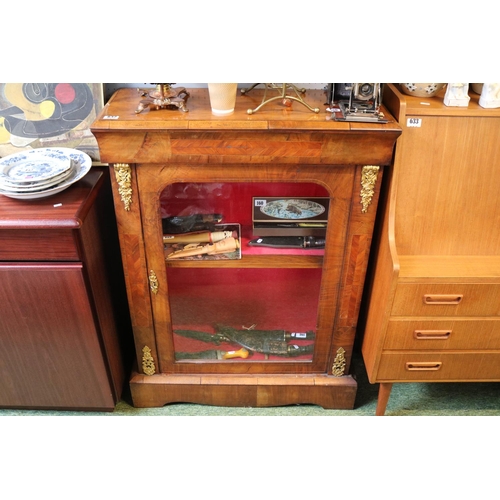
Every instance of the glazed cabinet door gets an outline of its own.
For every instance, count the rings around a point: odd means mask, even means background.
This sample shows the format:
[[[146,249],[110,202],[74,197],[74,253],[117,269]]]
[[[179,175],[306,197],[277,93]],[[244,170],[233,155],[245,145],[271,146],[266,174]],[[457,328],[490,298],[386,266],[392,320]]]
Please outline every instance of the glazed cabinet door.
[[[114,408],[114,401],[95,322],[95,313],[89,299],[84,270],[81,263],[0,263],[0,300],[2,304],[2,313],[0,317],[0,406],[7,407],[98,409]]]
[[[353,186],[354,168],[319,166],[312,168],[293,166],[249,165],[245,168],[220,165],[158,167],[153,165],[138,165],[137,173],[155,332],[160,368],[163,373],[325,373],[332,343]],[[249,242],[258,238],[262,229],[254,228],[256,213],[266,215],[263,206],[279,221],[283,218],[282,229],[290,226],[291,218],[299,229],[301,220],[309,220],[311,215],[324,213],[325,224],[319,223],[315,241],[323,242],[319,248],[282,248],[254,246]],[[213,240],[181,240],[180,235],[209,232]]]

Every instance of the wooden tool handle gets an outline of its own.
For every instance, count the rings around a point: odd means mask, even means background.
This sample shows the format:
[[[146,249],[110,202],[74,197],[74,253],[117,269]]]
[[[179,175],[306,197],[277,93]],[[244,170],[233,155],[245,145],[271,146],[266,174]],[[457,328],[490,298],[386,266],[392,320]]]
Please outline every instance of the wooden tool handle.
[[[242,348],[237,351],[229,351],[224,353],[222,357],[224,359],[241,358],[245,359],[249,356],[249,352],[246,348]]]
[[[207,243],[214,243],[222,240],[228,237],[233,236],[233,232],[229,231],[217,231],[213,232],[206,231],[202,232],[196,232],[180,234],[174,234],[170,235],[166,234],[163,235],[163,244],[181,244],[200,243],[198,244]]]

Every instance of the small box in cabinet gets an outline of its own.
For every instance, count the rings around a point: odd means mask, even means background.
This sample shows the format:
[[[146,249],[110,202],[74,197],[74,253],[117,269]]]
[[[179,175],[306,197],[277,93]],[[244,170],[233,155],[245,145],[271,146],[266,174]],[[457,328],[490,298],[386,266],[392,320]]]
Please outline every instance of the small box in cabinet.
[[[252,197],[253,233],[256,236],[325,236],[327,224],[330,199],[322,197]]]

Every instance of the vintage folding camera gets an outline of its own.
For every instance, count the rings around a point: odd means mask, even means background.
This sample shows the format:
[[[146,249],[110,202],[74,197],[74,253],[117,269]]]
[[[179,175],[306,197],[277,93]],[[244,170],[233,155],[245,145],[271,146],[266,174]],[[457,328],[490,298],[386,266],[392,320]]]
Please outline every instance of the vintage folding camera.
[[[335,102],[349,100],[350,95],[353,83],[328,83],[327,86],[327,96],[328,104],[331,105]]]
[[[354,121],[371,122],[388,123],[379,109],[382,101],[382,92],[383,84],[379,83],[335,83],[329,92],[331,96],[332,117],[338,121]]]

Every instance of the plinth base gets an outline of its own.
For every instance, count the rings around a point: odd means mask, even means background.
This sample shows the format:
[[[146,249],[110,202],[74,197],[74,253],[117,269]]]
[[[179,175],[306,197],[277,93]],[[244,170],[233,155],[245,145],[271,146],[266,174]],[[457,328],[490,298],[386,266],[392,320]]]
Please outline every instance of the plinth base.
[[[212,375],[160,374],[148,376],[133,372],[130,382],[133,405],[138,408],[159,407],[169,403],[191,403],[218,406],[245,407],[261,407],[282,406],[296,404],[315,404],[327,409],[353,409],[356,395],[357,383],[352,376],[334,377],[321,374],[300,375]]]

